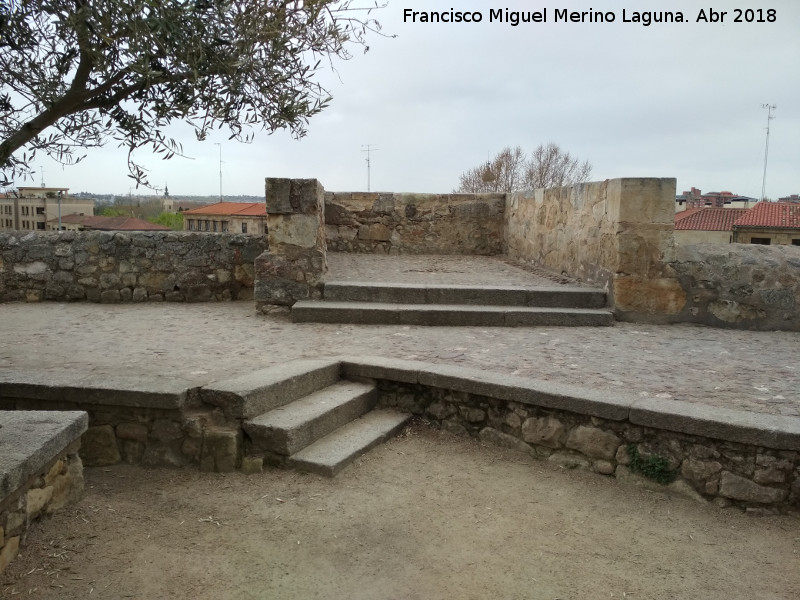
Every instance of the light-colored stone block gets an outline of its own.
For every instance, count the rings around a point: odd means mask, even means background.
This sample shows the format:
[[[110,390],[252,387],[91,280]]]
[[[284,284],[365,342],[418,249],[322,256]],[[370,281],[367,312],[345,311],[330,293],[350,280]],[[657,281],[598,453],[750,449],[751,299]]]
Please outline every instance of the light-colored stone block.
[[[10,563],[18,555],[20,538],[19,536],[15,536],[8,539],[0,551],[0,574],[2,574]]]
[[[615,435],[593,427],[579,426],[570,432],[566,441],[566,447],[575,450],[589,457],[609,460],[613,459],[622,441]]]

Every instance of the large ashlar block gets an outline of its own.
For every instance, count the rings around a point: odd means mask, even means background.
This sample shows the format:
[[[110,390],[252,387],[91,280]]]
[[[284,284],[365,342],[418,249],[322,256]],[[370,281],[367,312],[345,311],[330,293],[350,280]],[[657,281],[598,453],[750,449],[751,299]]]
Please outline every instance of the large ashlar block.
[[[616,247],[616,256],[610,256],[615,271],[623,274],[654,278],[663,277],[669,268],[667,264],[672,258],[674,252],[673,225],[647,225],[641,224],[637,225],[623,224],[615,239]]]
[[[324,188],[317,179],[301,179],[267,178],[265,186],[266,208],[268,215],[279,214],[322,214],[324,202]]]
[[[613,282],[613,291],[614,305],[617,310],[656,315],[668,315],[680,313],[687,303],[687,294],[676,279],[666,278],[651,279],[637,276],[622,276],[616,275]]]
[[[673,225],[674,219],[674,211],[676,184],[676,178],[626,178],[610,180],[608,184],[607,194],[608,212],[613,221],[620,223],[657,224]]]
[[[298,246],[304,248],[314,248],[320,245],[320,219],[319,214],[283,214],[269,217],[268,222],[270,249],[282,244]]]

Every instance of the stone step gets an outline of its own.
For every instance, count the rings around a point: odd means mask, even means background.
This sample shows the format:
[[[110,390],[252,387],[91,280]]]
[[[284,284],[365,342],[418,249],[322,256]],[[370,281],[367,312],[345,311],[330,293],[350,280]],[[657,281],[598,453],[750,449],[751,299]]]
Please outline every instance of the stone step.
[[[293,322],[346,323],[369,325],[386,324],[393,325],[511,327],[550,326],[609,326],[613,324],[613,316],[610,310],[526,307],[486,306],[447,304],[412,304],[361,302],[299,301],[293,305],[291,314]]]
[[[253,441],[254,447],[281,455],[292,455],[317,440],[373,409],[378,401],[376,385],[343,380],[330,386],[244,422],[243,427]]]
[[[401,283],[331,281],[325,283],[323,294],[324,300],[331,301],[372,302],[406,304],[428,304],[497,305],[576,308],[602,308],[606,306],[606,295],[602,290],[572,286],[530,287],[510,286],[438,285],[405,284]]]
[[[336,383],[340,378],[340,367],[338,362],[327,360],[298,359],[229,379],[212,383],[200,389],[199,394],[202,402],[221,407],[227,417],[238,419],[250,419],[268,411],[279,407]]]
[[[375,446],[396,435],[412,416],[389,409],[376,409],[343,426],[297,453],[287,458],[285,465],[301,470],[328,476],[334,476],[346,466]]]

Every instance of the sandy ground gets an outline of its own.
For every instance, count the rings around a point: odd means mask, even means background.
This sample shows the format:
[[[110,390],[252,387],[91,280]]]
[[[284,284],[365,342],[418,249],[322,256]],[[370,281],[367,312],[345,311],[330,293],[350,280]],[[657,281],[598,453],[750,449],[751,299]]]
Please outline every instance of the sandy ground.
[[[795,516],[757,517],[643,490],[590,473],[564,470],[519,454],[415,425],[399,438],[374,450],[333,479],[273,469],[257,475],[199,473],[191,470],[151,470],[123,465],[86,470],[86,495],[79,504],[35,525],[22,554],[1,578],[0,597],[55,599],[119,598],[224,599],[581,599],[606,598],[657,599],[792,600],[800,597],[800,522]]]

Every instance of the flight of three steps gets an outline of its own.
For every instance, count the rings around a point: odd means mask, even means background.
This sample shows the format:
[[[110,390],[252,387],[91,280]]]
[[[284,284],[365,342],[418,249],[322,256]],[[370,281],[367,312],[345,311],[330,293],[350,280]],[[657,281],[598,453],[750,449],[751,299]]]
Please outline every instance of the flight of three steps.
[[[610,326],[613,322],[613,314],[606,306],[606,294],[602,290],[573,286],[528,287],[512,286],[435,285],[388,283],[331,281],[324,284],[322,301],[297,301],[292,308],[292,320],[296,322],[347,323],[369,325],[385,324],[402,325],[505,327],[555,326]]]
[[[377,408],[378,394],[374,383],[340,379],[339,362],[307,359],[299,360],[213,384],[203,391],[204,400],[221,406],[228,416],[241,419],[248,438],[245,449],[248,455],[263,457],[266,463],[330,476],[334,475],[367,451],[398,433],[412,416],[390,409]]]

